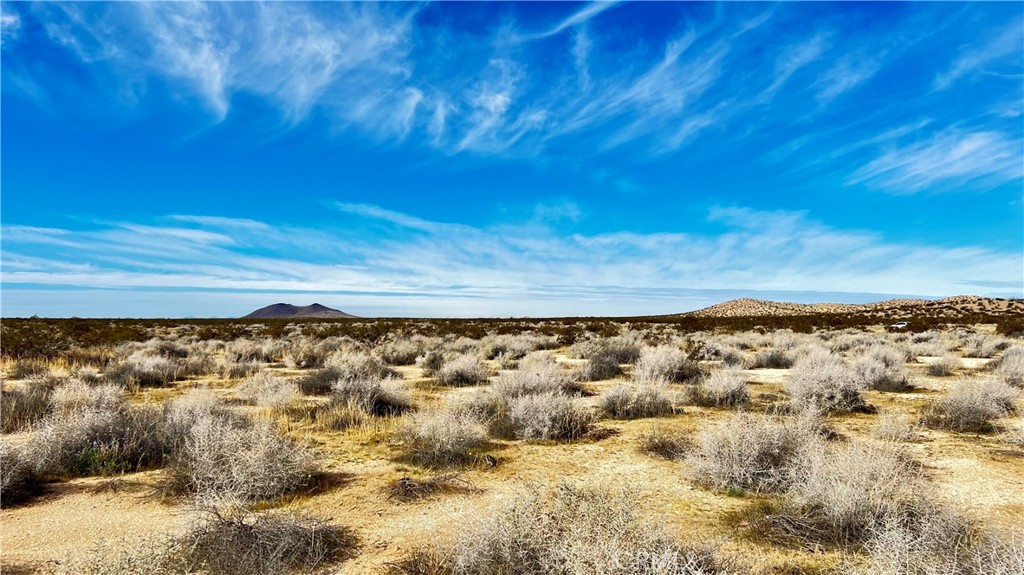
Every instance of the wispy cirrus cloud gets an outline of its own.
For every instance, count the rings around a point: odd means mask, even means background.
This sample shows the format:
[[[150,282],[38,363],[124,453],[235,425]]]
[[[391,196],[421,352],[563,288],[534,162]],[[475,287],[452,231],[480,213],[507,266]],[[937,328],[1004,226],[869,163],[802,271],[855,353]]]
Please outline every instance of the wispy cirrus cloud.
[[[737,293],[756,285],[760,290],[830,294],[891,293],[943,296],[967,290],[1002,294],[1021,288],[1019,255],[970,246],[949,248],[888,242],[876,234],[831,228],[798,212],[766,212],[740,208],[714,208],[707,217],[726,229],[719,235],[690,232],[639,233],[626,231],[585,234],[547,225],[550,206],[540,206],[532,219],[483,227],[430,221],[370,204],[337,204],[339,222],[324,228],[260,227],[251,220],[204,216],[173,216],[167,222],[123,223],[86,230],[4,227],[3,282],[5,290],[39,288],[144,290],[161,289],[275,293],[344,293],[367,298],[390,297],[396,314],[418,301],[423,315],[444,314],[454,302],[487,302],[487,307],[535,301],[534,309],[562,309],[564,314],[663,313],[677,311],[669,295],[719,290]],[[567,202],[556,203],[558,222],[573,222],[579,215],[578,207],[566,212]],[[368,238],[362,233],[364,225],[388,226],[392,232]],[[56,258],[41,247],[60,243],[62,257]],[[431,297],[444,299],[444,308],[431,308]],[[526,307],[514,307],[516,313],[530,313]],[[664,293],[651,299],[652,290]]]
[[[937,133],[927,139],[885,149],[880,155],[852,173],[846,180],[847,185],[862,184],[896,193],[915,193],[927,190],[947,190],[975,183],[992,186],[1021,180],[1024,176],[1021,151],[1021,140],[1012,138],[998,132],[949,129]]]
[[[1018,77],[1021,72],[1019,68],[1021,59],[1022,45],[1024,45],[1024,20],[1017,18],[1009,24],[982,43],[973,43],[962,50],[960,54],[950,65],[948,69],[940,73],[935,77],[934,86],[936,90],[945,90],[962,78],[981,71],[987,66],[996,64],[1003,60],[1011,62],[1016,66]]]

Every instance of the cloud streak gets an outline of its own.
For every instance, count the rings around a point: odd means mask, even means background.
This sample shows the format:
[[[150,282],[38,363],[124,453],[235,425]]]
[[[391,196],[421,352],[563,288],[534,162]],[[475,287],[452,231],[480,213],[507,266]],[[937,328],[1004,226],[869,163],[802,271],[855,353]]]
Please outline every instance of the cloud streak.
[[[727,228],[724,234],[615,232],[592,234],[559,232],[537,219],[487,228],[431,221],[371,205],[337,204],[340,221],[329,229],[282,228],[275,231],[256,222],[219,217],[176,216],[167,220],[179,224],[124,223],[88,231],[4,226],[3,281],[5,291],[43,286],[77,289],[157,290],[162,289],[286,293],[346,293],[376,298],[404,298],[390,313],[408,309],[409,297],[423,301],[421,315],[437,315],[430,298],[443,298],[446,302],[486,300],[490,309],[499,309],[502,302],[515,302],[516,312],[542,314],[558,303],[567,314],[615,314],[610,295],[629,309],[661,314],[679,311],[670,298],[646,299],[651,290],[680,294],[690,290],[752,290],[836,293],[892,293],[942,296],[969,291],[1003,294],[1021,290],[1019,255],[970,246],[953,248],[891,243],[872,233],[833,229],[796,212],[764,212],[739,208],[715,208],[707,218]],[[365,224],[392,227],[392,232],[370,241],[360,231]],[[64,257],[56,258],[41,248],[59,244]]]

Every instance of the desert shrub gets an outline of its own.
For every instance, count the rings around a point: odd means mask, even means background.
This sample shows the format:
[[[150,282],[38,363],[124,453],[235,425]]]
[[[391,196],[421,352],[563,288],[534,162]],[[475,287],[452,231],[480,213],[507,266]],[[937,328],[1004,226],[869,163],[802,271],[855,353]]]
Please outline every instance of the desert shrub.
[[[117,411],[125,408],[126,402],[121,388],[111,385],[90,386],[78,380],[71,380],[54,389],[50,397],[52,411],[62,414],[76,413],[88,411]]]
[[[693,390],[691,394],[691,401],[698,405],[711,406],[731,406],[748,404],[750,400],[750,394],[746,384],[746,379],[741,370],[728,368],[714,371],[711,375],[700,382]]]
[[[614,354],[603,351],[596,353],[586,360],[586,362],[577,369],[578,378],[583,381],[599,381],[613,378],[623,374],[622,370]]]
[[[779,349],[768,349],[757,352],[753,355],[747,366],[750,369],[766,368],[773,369],[787,369],[793,366],[794,360],[789,354]]]
[[[910,347],[910,354],[915,357],[921,356],[934,357],[941,357],[950,353],[946,345],[940,341],[925,341],[918,343],[912,343]]]
[[[236,418],[213,415],[201,417],[194,422],[184,439],[182,448],[173,453],[164,483],[164,491],[172,495],[187,495],[202,503],[248,503],[273,499],[307,485],[316,469],[311,452],[304,446],[284,436],[267,421],[252,423]]]
[[[686,354],[680,349],[669,346],[644,348],[635,365],[633,376],[635,381],[642,381],[693,382],[700,379],[703,373],[698,364],[689,360]]]
[[[50,362],[42,359],[32,358],[22,358],[14,361],[7,367],[7,376],[12,379],[18,380],[27,378],[33,376],[44,376],[48,374],[50,370]]]
[[[997,379],[986,378],[977,380],[960,379],[948,393],[936,401],[924,411],[923,420],[930,427],[955,431],[976,432],[992,431],[992,421],[1013,412],[1013,402],[1018,394],[1018,390]]]
[[[547,356],[523,361],[517,370],[502,373],[496,378],[491,387],[496,394],[504,398],[511,398],[526,395],[552,392],[574,395],[582,392],[582,388],[572,376]]]
[[[654,425],[640,435],[640,448],[643,452],[666,459],[673,460],[685,458],[694,446],[694,441],[690,436],[679,431],[673,430],[661,425]]]
[[[490,371],[484,363],[472,355],[460,355],[450,361],[446,361],[437,372],[436,376],[438,384],[459,387],[467,385],[475,385],[485,382],[490,375]]]
[[[490,335],[483,338],[480,343],[480,353],[487,359],[495,359],[502,356],[512,360],[521,359],[531,352],[540,349],[549,349],[556,347],[557,343],[553,338],[527,333],[521,334],[508,334]]]
[[[256,406],[272,408],[284,408],[296,401],[299,396],[299,388],[295,382],[273,375],[267,372],[261,372],[243,382],[237,389],[237,393],[240,398]]]
[[[210,511],[203,520],[192,527],[179,543],[189,564],[216,575],[276,575],[286,573],[309,573],[318,572],[331,562],[349,555],[355,546],[355,539],[347,530],[318,519],[289,513],[275,512],[254,513],[237,511],[230,512]]]
[[[934,512],[917,518],[912,522],[892,520],[873,531],[865,546],[868,558],[866,562],[851,562],[843,570],[854,575],[1008,575],[1024,573],[1024,542],[1020,539],[1002,538],[994,533],[966,533],[962,519],[949,513]]]
[[[630,385],[626,384],[619,384],[604,393],[600,399],[600,407],[608,416],[619,419],[631,419],[655,417],[674,412],[673,403],[668,392],[666,384],[657,382],[649,382]]]
[[[53,413],[44,419],[25,447],[24,454],[35,472],[41,476],[58,478],[72,476],[103,475],[135,471],[162,465],[168,453],[168,445],[162,427],[162,419],[160,410],[123,405],[102,409],[71,410]]]
[[[286,366],[293,369],[318,369],[324,367],[326,361],[331,352],[327,347],[310,342],[306,340],[300,340],[293,345],[284,355],[284,361]]]
[[[0,443],[0,509],[14,506],[32,499],[42,492],[42,483],[29,461],[24,457],[21,451],[5,443]]]
[[[125,387],[145,387],[164,386],[178,379],[178,365],[175,360],[156,355],[147,355],[141,352],[136,352],[109,366],[104,376],[110,381]]]
[[[862,543],[868,539],[872,532],[892,521],[916,522],[923,516],[936,511],[935,504],[928,502],[921,468],[900,450],[891,445],[868,443],[853,443],[844,446],[827,448],[819,444],[806,452],[787,491],[788,500],[782,513],[768,520],[779,526],[784,526],[786,535],[804,541],[845,544]]]
[[[4,433],[11,433],[30,429],[46,416],[50,409],[50,397],[54,387],[53,383],[45,378],[29,378],[25,383],[18,387],[12,388],[0,388],[0,429]]]
[[[216,363],[215,371],[222,379],[234,379],[248,377],[260,371],[260,363],[255,361],[238,361],[222,360]]]
[[[962,353],[964,357],[975,358],[988,358],[993,357],[1000,351],[1010,347],[1011,343],[1008,339],[998,336],[991,336],[983,334],[968,334],[961,342]]]
[[[579,404],[574,398],[558,393],[548,393],[524,395],[508,400],[508,420],[509,427],[516,438],[527,440],[574,440],[587,435],[593,427],[596,417],[591,410]]]
[[[333,388],[332,401],[336,403],[351,404],[356,405],[366,413],[379,416],[394,415],[411,410],[413,406],[411,394],[398,379],[373,377],[365,379],[354,380],[342,379],[336,382]]]
[[[1024,347],[1016,346],[1006,350],[1000,359],[995,371],[998,376],[1009,385],[1020,388],[1024,386]]]
[[[591,339],[578,342],[569,347],[566,355],[571,358],[582,359],[590,359],[598,355],[606,355],[612,357],[616,364],[634,363],[640,357],[641,345],[637,337],[627,336],[614,336],[609,338]]]
[[[926,370],[927,374],[933,376],[943,377],[952,375],[960,366],[960,360],[951,354],[945,354],[928,364]]]
[[[715,548],[687,546],[668,536],[656,523],[643,520],[639,517],[637,496],[628,490],[611,490],[561,483],[548,495],[535,489],[525,489],[504,501],[498,506],[471,518],[449,546],[435,549],[421,549],[408,559],[394,566],[392,572],[402,574],[431,573],[439,575],[485,575],[523,573],[538,575],[632,575],[636,574],[711,575],[730,572],[733,562],[720,556]]]
[[[887,346],[876,345],[867,349],[862,356],[853,362],[853,370],[860,379],[864,387],[884,391],[905,391],[910,389],[910,376],[904,364],[903,355],[897,350]]]
[[[307,373],[297,379],[296,382],[301,393],[307,395],[325,395],[330,393],[333,387],[334,383],[341,379],[341,372],[335,368],[326,367]]]
[[[1000,436],[1002,442],[1015,447],[1024,448],[1024,423],[1018,422],[1017,424],[1007,426]]]
[[[341,351],[333,354],[327,359],[325,366],[337,373],[339,380],[352,381],[379,378],[400,377],[399,373],[385,365],[382,360],[368,353],[355,351]]]
[[[699,340],[698,344],[694,351],[693,359],[698,360],[719,360],[728,365],[735,366],[744,365],[746,358],[742,351],[736,346],[724,342],[711,339],[712,340]]]
[[[416,365],[422,369],[424,377],[434,377],[443,365],[446,359],[445,352],[441,349],[436,348],[425,351],[421,356],[417,357],[415,361]]]
[[[378,347],[376,351],[384,362],[391,365],[413,365],[418,357],[424,353],[428,345],[435,343],[420,336],[398,338],[387,342]]]
[[[879,415],[879,418],[873,430],[873,435],[878,438],[886,441],[901,442],[910,442],[915,440],[917,436],[914,432],[914,424],[908,421],[907,417],[895,412],[884,412]]]
[[[688,458],[693,467],[694,477],[700,483],[721,490],[747,490],[759,492],[782,491],[792,482],[799,459],[806,450],[817,441],[817,435],[798,419],[782,419],[744,413],[739,413],[724,421],[701,432],[695,448]]]
[[[421,413],[414,416],[407,422],[402,431],[402,435],[408,458],[416,464],[431,467],[441,467],[468,463],[475,457],[477,451],[486,445],[487,435],[483,425],[471,414],[449,409]]]
[[[785,389],[793,405],[799,409],[812,408],[823,412],[864,410],[868,407],[861,395],[863,381],[845,364],[841,358],[823,349],[813,349],[796,362],[785,385]]]

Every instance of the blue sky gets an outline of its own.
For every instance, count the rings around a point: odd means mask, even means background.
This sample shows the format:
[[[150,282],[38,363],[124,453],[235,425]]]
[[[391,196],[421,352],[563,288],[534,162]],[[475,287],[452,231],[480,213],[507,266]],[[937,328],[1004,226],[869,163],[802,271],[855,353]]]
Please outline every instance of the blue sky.
[[[740,296],[806,301],[868,301],[898,295],[940,297],[964,293],[1024,297],[1024,3],[272,3],[16,3],[2,3],[2,172],[2,315],[99,316],[235,316],[276,301],[328,304],[360,315],[455,316],[626,315],[685,311]]]

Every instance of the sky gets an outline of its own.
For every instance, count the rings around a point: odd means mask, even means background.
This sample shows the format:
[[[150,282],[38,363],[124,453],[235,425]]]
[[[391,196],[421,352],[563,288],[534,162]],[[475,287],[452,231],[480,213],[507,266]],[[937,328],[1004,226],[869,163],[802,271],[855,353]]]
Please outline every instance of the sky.
[[[689,311],[738,296],[797,301],[867,302],[893,297],[1024,296],[1024,3],[455,2],[447,3],[5,3],[0,4],[0,316],[235,317],[272,302],[320,303],[362,316],[489,317],[665,314]]]

